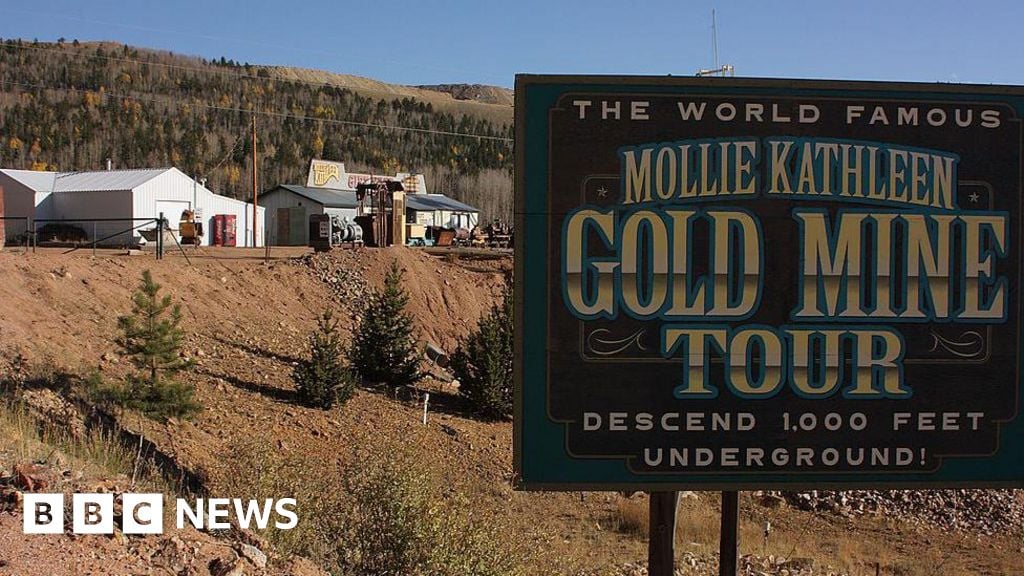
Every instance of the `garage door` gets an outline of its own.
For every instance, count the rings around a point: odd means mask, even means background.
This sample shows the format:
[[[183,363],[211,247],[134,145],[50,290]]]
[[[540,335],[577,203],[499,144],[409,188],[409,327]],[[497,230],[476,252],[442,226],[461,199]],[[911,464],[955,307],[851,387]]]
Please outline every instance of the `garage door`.
[[[191,203],[187,201],[156,200],[156,210],[154,216],[158,215],[162,212],[165,218],[170,224],[171,228],[177,229],[179,223],[181,218],[182,212],[189,209]]]

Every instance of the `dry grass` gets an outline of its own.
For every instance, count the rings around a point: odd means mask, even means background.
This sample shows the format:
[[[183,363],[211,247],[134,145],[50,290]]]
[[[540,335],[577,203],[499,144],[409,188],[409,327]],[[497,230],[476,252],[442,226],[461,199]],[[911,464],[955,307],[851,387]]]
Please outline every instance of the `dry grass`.
[[[0,464],[7,455],[11,463],[28,462],[38,462],[57,469],[64,468],[80,472],[85,476],[112,477],[122,475],[128,478],[135,478],[135,488],[171,494],[178,493],[177,485],[166,478],[132,447],[125,445],[116,435],[100,430],[92,430],[83,435],[75,436],[56,426],[38,422],[23,405],[0,397]]]
[[[649,532],[649,514],[647,498],[621,498],[616,501],[616,505],[613,515],[613,525],[619,532],[636,536],[646,538]]]
[[[717,548],[719,532],[719,513],[708,504],[707,500],[692,502],[683,500],[677,510],[677,527],[676,532],[677,544],[684,546],[698,545]],[[647,497],[628,498],[620,497],[615,502],[615,506],[612,512],[612,526],[619,532],[645,539],[649,533],[649,502]]]
[[[677,514],[677,541],[682,545],[691,547],[695,544],[704,547],[717,550],[720,528],[720,516],[718,510],[711,507],[712,494],[700,495],[701,500],[685,500],[680,504]]]
[[[746,501],[740,505],[744,512],[739,525],[740,550],[742,554],[773,555],[788,558],[811,558],[818,566],[828,566],[837,571],[856,576],[874,576],[876,563],[882,576],[930,576],[941,573],[950,562],[950,551],[937,547],[922,546],[908,554],[897,552],[885,537],[866,537],[863,532],[849,534],[841,529],[822,530],[820,523],[797,520],[804,514],[789,509],[767,510]],[[719,545],[720,519],[719,496],[714,493],[702,493],[697,500],[682,499],[678,508],[676,537],[678,549],[707,553],[716,553]],[[611,511],[611,526],[619,532],[642,540],[648,537],[648,501],[647,497],[631,498],[618,497]],[[767,541],[764,536],[765,519],[772,520],[772,530]],[[759,518],[747,515],[753,510]],[[949,574],[960,574],[955,568]]]

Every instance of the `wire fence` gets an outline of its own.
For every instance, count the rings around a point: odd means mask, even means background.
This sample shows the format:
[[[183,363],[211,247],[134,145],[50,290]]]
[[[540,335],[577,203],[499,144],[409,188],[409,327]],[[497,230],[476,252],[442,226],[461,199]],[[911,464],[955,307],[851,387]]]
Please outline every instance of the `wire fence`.
[[[155,230],[158,226],[155,218],[97,218],[95,219],[38,219],[33,221],[32,234],[34,246],[64,246],[73,247],[94,246],[108,248],[131,248],[144,245],[155,237],[146,233],[150,230]]]
[[[7,216],[0,218],[4,243],[7,248],[19,247],[33,252],[40,247],[66,248],[70,251],[82,249],[130,249],[151,246],[158,250],[158,257],[162,256],[162,249],[167,241],[166,222],[161,225],[158,218],[117,218],[61,219],[53,218],[37,219]]]
[[[253,232],[248,227],[244,230],[245,236],[231,234],[221,238],[219,243],[212,230],[197,231],[201,236],[183,236],[183,231],[167,220],[166,213],[159,216],[147,218],[34,218],[19,216],[0,216],[0,247],[13,252],[33,253],[42,248],[63,249],[64,254],[79,251],[90,251],[95,256],[100,251],[142,249],[160,259],[169,254],[183,257],[191,264],[194,258],[227,258],[262,259],[267,262],[274,257],[268,244],[268,230],[260,229],[261,241],[257,251],[244,250],[235,255],[203,249],[223,247],[232,248],[236,246],[247,248]],[[279,256],[287,258],[296,257],[295,251],[291,250]]]

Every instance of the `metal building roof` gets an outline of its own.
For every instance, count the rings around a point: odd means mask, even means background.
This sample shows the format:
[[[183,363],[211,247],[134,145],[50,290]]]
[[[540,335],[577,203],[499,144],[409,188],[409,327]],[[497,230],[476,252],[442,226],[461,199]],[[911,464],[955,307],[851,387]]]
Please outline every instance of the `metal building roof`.
[[[65,192],[94,191],[113,191],[132,190],[150,180],[167,172],[173,168],[159,168],[157,169],[140,169],[57,173],[54,191]]]
[[[453,199],[447,197],[442,194],[409,194],[405,196],[407,208],[423,211],[435,211],[439,210],[461,212],[479,212],[479,210],[473,207]]]
[[[60,172],[17,170],[4,169],[0,171],[34,190],[38,192],[120,191],[132,189],[174,168],[113,170],[74,172]]]
[[[308,187],[299,185],[280,185],[278,188],[287,190],[300,196],[329,208],[356,208],[358,204],[355,191]]]
[[[0,172],[17,181],[23,185],[37,192],[48,192],[53,190],[56,173],[52,172],[47,172],[27,170],[7,169],[2,169]]]

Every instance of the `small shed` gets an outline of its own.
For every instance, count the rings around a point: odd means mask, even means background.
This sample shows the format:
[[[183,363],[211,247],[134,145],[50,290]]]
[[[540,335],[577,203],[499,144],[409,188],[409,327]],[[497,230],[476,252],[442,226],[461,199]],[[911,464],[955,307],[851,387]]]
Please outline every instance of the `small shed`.
[[[442,194],[406,194],[406,202],[407,222],[414,224],[447,228],[462,228],[471,229],[479,224],[479,210],[473,207],[448,197]]]
[[[353,219],[357,216],[358,203],[355,191],[297,185],[280,185],[260,195],[259,202],[262,207],[266,208],[265,225],[269,233],[269,241],[271,245],[303,246],[308,244],[309,236],[309,217],[314,214],[325,214]]]

